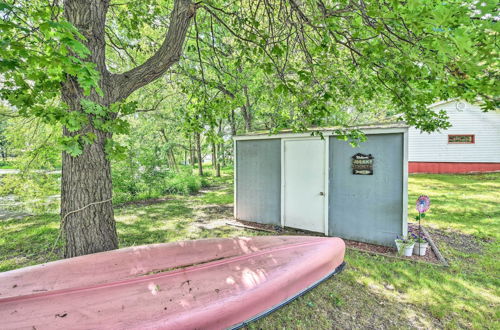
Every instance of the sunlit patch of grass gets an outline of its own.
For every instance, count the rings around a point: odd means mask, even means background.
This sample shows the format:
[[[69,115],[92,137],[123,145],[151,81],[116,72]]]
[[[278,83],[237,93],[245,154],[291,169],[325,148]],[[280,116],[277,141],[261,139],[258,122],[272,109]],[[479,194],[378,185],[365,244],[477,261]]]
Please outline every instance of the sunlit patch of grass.
[[[227,197],[225,192],[219,193],[219,191],[210,191],[205,194],[192,196],[171,196],[172,198],[162,203],[139,207],[135,206],[121,208],[116,211],[117,228],[119,235],[120,247],[134,245],[176,241],[188,239],[206,238],[213,237],[231,237],[245,234],[249,233],[236,227],[224,226],[209,230],[196,226],[195,222],[197,218],[195,210],[199,206],[207,204],[217,204],[217,201],[226,200],[232,201],[232,195]],[[205,195],[212,196],[205,199]]]
[[[474,235],[480,238],[493,238],[498,239],[500,234],[498,222],[494,219],[500,219],[500,173],[491,173],[487,174],[453,175],[446,174],[438,175],[425,175],[421,174],[411,176],[409,182],[409,189],[410,215],[414,216],[417,214],[413,203],[420,194],[427,194],[431,198],[432,204],[431,209],[427,214],[424,223],[428,222],[438,228],[448,229],[453,228],[465,233]]]
[[[225,204],[229,204],[233,202],[233,188],[231,187],[232,188],[228,188],[221,190],[210,191],[200,196],[199,199],[202,203],[211,204],[217,204],[221,205]]]

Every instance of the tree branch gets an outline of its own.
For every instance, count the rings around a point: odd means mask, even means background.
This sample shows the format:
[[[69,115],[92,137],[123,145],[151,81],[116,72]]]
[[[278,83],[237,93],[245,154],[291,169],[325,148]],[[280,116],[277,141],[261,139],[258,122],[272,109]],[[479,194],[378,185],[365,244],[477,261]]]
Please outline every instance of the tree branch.
[[[185,38],[192,19],[196,12],[198,5],[194,4],[191,0],[175,0],[168,30],[165,38],[162,44],[156,53],[149,58],[146,62],[122,74],[117,74],[112,76],[113,84],[114,88],[110,89],[111,94],[110,96],[111,104],[123,99],[139,88],[146,85],[162,76],[171,66],[179,61],[182,51]]]

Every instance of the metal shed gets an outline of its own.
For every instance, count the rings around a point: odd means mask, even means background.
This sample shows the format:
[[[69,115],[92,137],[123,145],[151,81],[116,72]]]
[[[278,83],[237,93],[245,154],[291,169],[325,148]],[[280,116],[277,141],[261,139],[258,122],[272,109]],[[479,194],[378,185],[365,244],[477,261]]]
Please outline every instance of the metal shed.
[[[311,136],[311,132],[301,133],[284,132],[276,135],[260,134],[234,136],[235,160],[234,215],[236,219],[283,226],[311,231],[358,241],[392,246],[396,235],[407,234],[407,188],[408,168],[407,163],[408,127],[400,125],[373,126],[355,127],[366,133],[367,141],[354,148],[347,142],[336,138],[334,129],[321,129],[324,139],[317,136]]]

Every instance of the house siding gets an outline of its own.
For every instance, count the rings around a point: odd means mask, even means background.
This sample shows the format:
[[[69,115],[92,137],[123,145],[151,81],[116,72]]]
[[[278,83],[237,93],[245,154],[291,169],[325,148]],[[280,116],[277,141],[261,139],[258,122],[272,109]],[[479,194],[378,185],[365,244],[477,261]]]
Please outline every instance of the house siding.
[[[463,163],[500,163],[500,112],[497,111],[483,112],[479,106],[463,102],[466,108],[459,112],[456,106],[459,101],[450,101],[433,106],[432,109],[436,112],[443,110],[447,112],[452,127],[441,132],[423,133],[419,130],[414,128],[409,128],[409,162],[431,162],[440,163],[446,162]],[[475,144],[448,144],[448,135],[470,135],[472,133],[475,137]]]

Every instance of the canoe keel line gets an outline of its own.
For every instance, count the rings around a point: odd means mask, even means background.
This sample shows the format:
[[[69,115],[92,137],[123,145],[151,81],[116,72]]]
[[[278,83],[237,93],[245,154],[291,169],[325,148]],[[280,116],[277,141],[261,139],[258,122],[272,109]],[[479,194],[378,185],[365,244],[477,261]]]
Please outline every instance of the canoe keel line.
[[[325,280],[342,271],[344,264],[345,243],[339,238],[296,236],[262,236],[199,240],[134,247],[63,260],[16,270],[0,274],[0,318],[5,329],[31,328],[42,329],[84,329],[95,328],[118,329],[215,329],[227,328],[236,329],[267,315],[307,292]]]
[[[231,330],[240,329],[248,325],[252,322],[256,321],[264,317],[285,306],[313,289],[326,280],[341,272],[344,268],[347,263],[344,262],[339,266],[332,272],[297,294],[295,296],[291,297],[279,304],[273,307],[268,310],[261,313],[237,325],[230,327]]]

